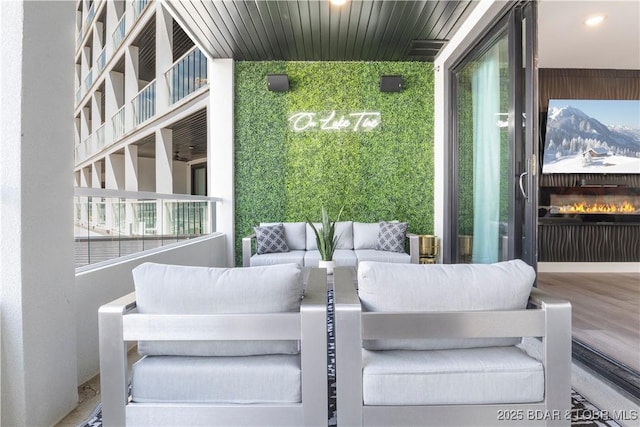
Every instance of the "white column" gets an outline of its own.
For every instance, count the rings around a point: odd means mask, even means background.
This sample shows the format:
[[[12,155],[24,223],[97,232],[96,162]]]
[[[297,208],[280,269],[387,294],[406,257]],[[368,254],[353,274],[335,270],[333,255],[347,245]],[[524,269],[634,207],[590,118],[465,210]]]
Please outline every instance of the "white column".
[[[105,189],[124,189],[125,171],[125,156],[121,154],[110,154],[105,157]],[[108,197],[105,202],[105,226],[107,229],[111,229],[115,228],[115,221],[113,209],[113,205],[114,199]]]
[[[95,66],[97,62],[98,58],[102,51],[103,42],[102,38],[103,28],[104,24],[96,20],[93,25],[94,30],[93,33],[93,60],[91,66],[96,68],[93,69],[97,72],[97,67]],[[96,75],[94,75],[94,79],[98,78],[96,73]]]
[[[75,26],[75,2],[59,1],[34,2],[0,1],[0,26],[3,32],[0,47],[0,99],[12,101],[0,103],[0,134],[3,140],[0,149],[0,283],[2,355],[1,360],[1,425],[6,426],[53,426],[78,404],[77,386],[76,301],[73,230],[73,105],[74,89],[73,84],[75,39],[69,35]]]
[[[107,73],[105,80],[105,120],[106,124],[105,135],[105,145],[109,145],[114,141],[113,122],[113,117],[124,103],[124,74],[119,72],[111,71]]]
[[[127,112],[125,118],[125,132],[131,130],[133,127],[133,109],[130,103],[139,91],[138,86],[139,54],[139,50],[137,46],[128,46],[125,55],[125,70],[124,93],[124,99]]]
[[[227,237],[227,265],[232,266],[235,262],[235,230],[234,163],[234,63],[232,59],[209,59],[208,66],[208,76],[211,94],[209,106],[207,110],[208,118],[208,136],[207,151],[209,196],[222,197],[222,202],[217,204],[216,217],[216,231],[224,233]]]
[[[138,191],[139,186],[138,175],[138,146],[132,144],[124,147],[125,154],[124,157],[124,168],[125,186],[125,190],[130,191]]]
[[[86,46],[82,48],[81,55],[81,71],[82,69],[81,78],[81,85],[83,85],[88,73],[92,66],[91,59],[91,47]],[[83,86],[83,91],[86,91],[87,88]]]
[[[173,194],[173,170],[172,147],[172,129],[161,129],[156,131],[155,138],[155,152],[156,192],[158,193]],[[170,217],[166,201],[158,200],[157,206],[159,230],[164,234],[171,234],[171,228]]]
[[[92,114],[91,127],[91,133],[94,134],[101,125],[101,106],[103,94],[100,92],[96,91],[92,94],[91,101]]]
[[[89,103],[89,107],[85,107],[81,109],[80,137],[80,141],[81,143],[85,141],[87,137],[91,134],[91,108]]]
[[[102,162],[94,162],[91,166],[91,188],[102,188]],[[101,199],[97,197],[92,197],[92,211],[91,226],[94,227],[98,225],[99,221],[98,206],[101,200]]]
[[[91,187],[92,179],[91,169],[89,167],[85,167],[80,170],[80,186],[86,188]],[[88,197],[81,197],[80,201],[82,205],[81,212],[81,224],[84,226],[88,226]]]
[[[139,171],[138,146],[131,144],[124,147],[125,154],[124,159],[125,190],[130,191],[139,191]],[[128,201],[125,205],[125,220],[121,222],[125,228],[120,232],[129,233],[130,230],[133,231],[133,227],[135,216],[135,211],[131,201]]]
[[[163,7],[161,2],[156,2],[156,93],[156,115],[159,115],[168,110],[169,102],[169,88],[165,76],[165,72],[170,68],[173,63],[173,19],[167,10]]]

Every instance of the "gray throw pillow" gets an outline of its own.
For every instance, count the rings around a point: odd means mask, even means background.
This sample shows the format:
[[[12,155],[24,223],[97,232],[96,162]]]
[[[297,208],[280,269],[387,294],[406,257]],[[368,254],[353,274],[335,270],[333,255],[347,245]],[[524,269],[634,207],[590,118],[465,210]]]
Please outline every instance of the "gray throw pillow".
[[[284,225],[281,223],[275,225],[254,227],[257,243],[257,254],[261,254],[285,252],[289,252],[289,248],[286,242],[285,238]]]
[[[407,223],[390,223],[382,220],[379,224],[378,240],[376,246],[376,250],[404,253],[407,225]]]

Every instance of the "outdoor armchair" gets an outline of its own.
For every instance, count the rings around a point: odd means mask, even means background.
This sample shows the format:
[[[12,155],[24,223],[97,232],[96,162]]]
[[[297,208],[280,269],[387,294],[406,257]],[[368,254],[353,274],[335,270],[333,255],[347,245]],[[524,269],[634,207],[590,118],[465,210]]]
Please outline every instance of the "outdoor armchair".
[[[531,286],[536,278],[533,269],[520,260],[488,265],[397,265],[378,263],[359,264],[357,291],[349,272],[339,268],[334,271],[337,398],[337,426],[425,426],[570,425],[571,335],[571,308],[568,302],[549,297]],[[534,337],[532,349],[522,349],[521,337]],[[537,346],[540,354],[534,354]]]
[[[328,417],[327,390],[327,359],[326,272],[312,269],[304,292],[300,267],[292,264],[275,266],[231,269],[176,266],[146,263],[134,269],[136,292],[101,307],[99,313],[101,392],[104,426],[258,426],[326,426]],[[131,342],[137,342],[142,358],[132,367],[131,398],[128,391],[127,352]]]

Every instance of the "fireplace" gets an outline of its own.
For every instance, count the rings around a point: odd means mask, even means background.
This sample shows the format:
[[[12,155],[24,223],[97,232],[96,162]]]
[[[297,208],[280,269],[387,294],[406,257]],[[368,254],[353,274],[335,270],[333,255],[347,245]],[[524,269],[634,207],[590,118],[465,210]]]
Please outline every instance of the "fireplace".
[[[610,181],[601,177],[594,179],[578,179],[571,182],[547,182],[547,186],[541,185],[539,195],[538,260],[546,262],[640,262],[640,186],[630,186],[619,178]]]
[[[640,222],[640,189],[618,186],[592,185],[591,186],[569,187],[553,187],[541,188],[540,195],[540,217],[549,220],[558,220],[588,222],[602,222],[619,223]]]

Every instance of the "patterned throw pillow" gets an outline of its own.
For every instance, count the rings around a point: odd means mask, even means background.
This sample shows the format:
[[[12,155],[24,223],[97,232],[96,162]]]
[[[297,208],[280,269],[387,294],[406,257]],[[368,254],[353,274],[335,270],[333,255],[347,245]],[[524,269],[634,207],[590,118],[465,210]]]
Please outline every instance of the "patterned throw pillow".
[[[282,223],[274,225],[254,227],[257,243],[257,254],[261,254],[285,252],[289,252],[289,249],[285,239],[284,227]]]
[[[376,250],[404,253],[405,241],[406,237],[407,223],[393,223],[382,221],[379,224],[378,240],[376,246]]]

